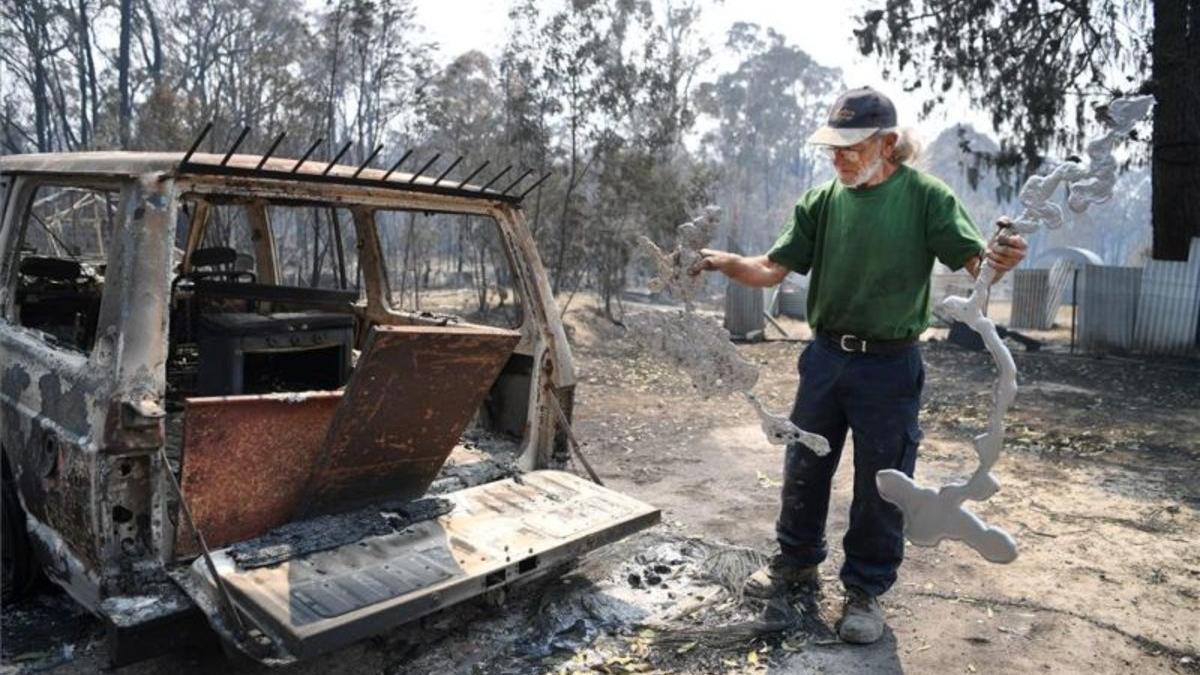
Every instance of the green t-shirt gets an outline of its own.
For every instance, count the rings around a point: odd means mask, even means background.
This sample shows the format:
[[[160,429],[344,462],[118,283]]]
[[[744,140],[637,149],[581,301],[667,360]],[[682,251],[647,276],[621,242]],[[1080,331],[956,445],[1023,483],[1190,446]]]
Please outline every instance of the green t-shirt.
[[[835,180],[807,191],[794,208],[792,218],[767,256],[772,260],[800,274],[811,272],[807,304],[809,321],[815,330],[854,335],[867,339],[886,340],[916,337],[928,327],[932,265],[935,258],[956,271],[986,246],[976,227],[949,187],[936,178],[902,165],[883,184],[851,190]]]

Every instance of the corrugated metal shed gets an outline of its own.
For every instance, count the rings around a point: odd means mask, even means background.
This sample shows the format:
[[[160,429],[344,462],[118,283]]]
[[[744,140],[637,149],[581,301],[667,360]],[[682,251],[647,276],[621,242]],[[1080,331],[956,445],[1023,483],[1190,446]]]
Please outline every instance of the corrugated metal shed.
[[[1076,337],[1081,348],[1088,352],[1124,352],[1132,350],[1134,329],[1142,279],[1142,268],[1087,265],[1078,271]]]
[[[1046,321],[1046,308],[1050,271],[1046,269],[1017,269],[1012,272],[1012,308],[1009,323],[1011,328],[1044,330],[1051,327]]]
[[[1134,348],[1142,352],[1158,354],[1181,354],[1193,351],[1196,346],[1197,324],[1200,319],[1200,238],[1193,238],[1188,261],[1182,262],[1152,260],[1147,262],[1143,272],[1134,337]]]

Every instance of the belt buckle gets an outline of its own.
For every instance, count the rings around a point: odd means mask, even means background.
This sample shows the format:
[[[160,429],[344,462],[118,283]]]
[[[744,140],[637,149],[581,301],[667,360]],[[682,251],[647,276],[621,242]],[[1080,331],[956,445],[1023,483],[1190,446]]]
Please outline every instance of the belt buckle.
[[[840,335],[839,346],[843,351],[850,352],[857,352],[866,353],[867,349],[867,345],[866,341],[854,335]],[[854,348],[847,346],[847,340],[853,340],[858,342],[858,348]]]

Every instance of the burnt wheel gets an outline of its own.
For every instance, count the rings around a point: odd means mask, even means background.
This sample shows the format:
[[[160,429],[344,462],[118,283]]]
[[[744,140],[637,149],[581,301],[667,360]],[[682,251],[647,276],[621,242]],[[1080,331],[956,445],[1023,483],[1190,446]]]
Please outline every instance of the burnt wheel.
[[[2,601],[6,603],[21,597],[31,589],[37,577],[36,569],[26,527],[25,515],[17,494],[17,487],[8,466],[7,458],[0,455],[2,478],[0,513],[0,572],[2,572]]]

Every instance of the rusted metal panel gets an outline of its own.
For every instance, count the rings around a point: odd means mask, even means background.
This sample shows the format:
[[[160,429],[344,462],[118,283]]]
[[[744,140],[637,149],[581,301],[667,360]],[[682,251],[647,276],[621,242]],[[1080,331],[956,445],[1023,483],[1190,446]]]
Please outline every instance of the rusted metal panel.
[[[470,327],[385,326],[373,328],[335,415],[328,436],[305,493],[301,513],[305,515],[346,511],[384,499],[412,499],[425,493],[521,337],[516,331]]]
[[[312,393],[196,398],[186,400],[181,485],[196,524],[210,546],[217,547],[251,538],[290,521],[319,452],[342,394],[338,392],[316,392]],[[194,535],[180,515],[175,542],[176,558],[200,554]]]

